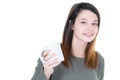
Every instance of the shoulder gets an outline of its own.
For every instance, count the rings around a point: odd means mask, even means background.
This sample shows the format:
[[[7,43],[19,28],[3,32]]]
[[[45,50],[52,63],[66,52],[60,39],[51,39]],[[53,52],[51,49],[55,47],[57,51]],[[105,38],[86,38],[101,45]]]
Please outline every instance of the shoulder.
[[[104,68],[104,58],[100,53],[96,51],[98,58],[98,68],[96,68],[102,71]]]
[[[103,62],[104,61],[104,57],[97,51],[96,50],[97,57],[98,55],[98,60],[99,62]]]
[[[98,65],[97,70],[98,68],[99,72],[104,71],[104,57],[98,52],[96,52],[98,57]]]
[[[99,79],[102,80],[104,76],[104,57],[98,52],[96,52],[96,53],[98,57],[98,65],[97,70],[96,68],[97,74]]]

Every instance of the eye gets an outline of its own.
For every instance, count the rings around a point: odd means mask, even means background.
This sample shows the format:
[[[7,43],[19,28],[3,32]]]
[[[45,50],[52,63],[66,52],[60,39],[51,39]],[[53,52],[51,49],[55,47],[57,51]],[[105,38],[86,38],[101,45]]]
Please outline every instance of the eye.
[[[98,26],[98,23],[92,23],[93,26]]]
[[[87,22],[83,21],[79,22],[82,24],[87,24]]]

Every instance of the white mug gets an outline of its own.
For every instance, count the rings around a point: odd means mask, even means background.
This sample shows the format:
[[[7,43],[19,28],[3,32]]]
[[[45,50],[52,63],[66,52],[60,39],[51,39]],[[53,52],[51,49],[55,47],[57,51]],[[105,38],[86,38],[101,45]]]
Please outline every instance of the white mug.
[[[57,58],[60,62],[64,61],[64,57],[63,54],[60,43],[56,42],[58,43],[53,43],[45,46],[43,50],[44,52],[44,50],[48,50],[48,49],[52,51],[49,53],[56,53],[57,55],[57,57],[53,57],[52,59],[53,59]],[[42,56],[42,52],[41,51],[40,58],[43,63],[46,63],[46,61],[44,60]]]

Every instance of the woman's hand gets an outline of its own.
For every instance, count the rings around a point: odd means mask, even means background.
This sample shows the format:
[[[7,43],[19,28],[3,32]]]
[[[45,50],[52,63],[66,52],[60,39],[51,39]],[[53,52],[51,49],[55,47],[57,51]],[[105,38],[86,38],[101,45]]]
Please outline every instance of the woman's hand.
[[[45,61],[47,61],[43,64],[44,68],[44,72],[47,78],[47,80],[49,80],[50,77],[54,71],[54,67],[55,67],[60,64],[60,61],[58,61],[57,56],[57,54],[55,53],[51,53],[51,50],[45,50],[44,52],[43,50],[42,56],[44,60]]]

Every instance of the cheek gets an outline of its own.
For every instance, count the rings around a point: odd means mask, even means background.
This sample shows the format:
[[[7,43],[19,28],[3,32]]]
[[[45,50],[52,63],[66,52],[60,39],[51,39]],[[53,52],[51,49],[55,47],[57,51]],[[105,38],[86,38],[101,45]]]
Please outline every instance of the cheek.
[[[78,34],[82,33],[84,31],[82,29],[78,28],[74,28],[73,31]]]
[[[98,28],[94,31],[97,33],[98,33],[99,29]]]
[[[97,28],[94,32],[95,36],[98,34],[98,30]]]
[[[94,27],[93,30],[95,33],[98,33],[99,28],[98,27]]]

